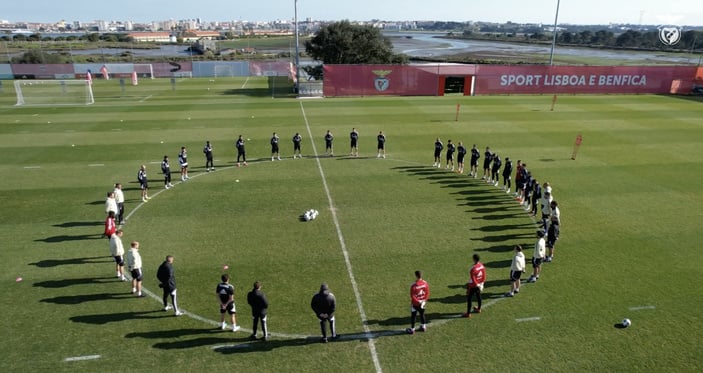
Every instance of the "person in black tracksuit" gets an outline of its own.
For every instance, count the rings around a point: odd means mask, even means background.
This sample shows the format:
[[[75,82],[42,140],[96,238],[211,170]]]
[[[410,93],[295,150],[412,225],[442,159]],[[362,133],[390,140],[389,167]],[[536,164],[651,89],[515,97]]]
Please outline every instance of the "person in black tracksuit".
[[[314,295],[311,301],[311,307],[319,320],[322,336],[322,342],[328,342],[326,326],[329,322],[331,335],[332,340],[337,338],[335,323],[334,313],[336,309],[336,300],[334,295],[329,290],[327,283],[322,283],[319,292]]]
[[[269,336],[267,332],[267,322],[266,317],[269,303],[265,295],[261,290],[262,285],[258,280],[253,284],[253,289],[247,294],[247,301],[252,309],[253,329],[252,327],[253,332],[249,339],[256,339],[257,333],[257,327],[260,320],[261,322],[261,327],[263,335],[262,339],[266,341]]]
[[[160,286],[163,291],[163,300],[164,312],[173,308],[177,317],[183,314],[178,308],[177,301],[177,293],[175,275],[175,271],[172,264],[175,258],[171,255],[168,255],[164,261],[159,267],[157,271],[157,278],[160,282]],[[171,296],[173,307],[168,306],[168,299],[169,295]]]

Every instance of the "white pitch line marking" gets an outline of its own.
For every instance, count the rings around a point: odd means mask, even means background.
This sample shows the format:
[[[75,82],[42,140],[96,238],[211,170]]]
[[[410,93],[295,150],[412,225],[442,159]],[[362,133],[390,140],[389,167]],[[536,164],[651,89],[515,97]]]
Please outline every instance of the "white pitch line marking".
[[[139,102],[144,102],[152,97],[154,95],[150,95],[140,100]]]
[[[353,271],[351,262],[339,221],[337,217],[335,205],[330,192],[317,150],[313,141],[312,145],[313,151],[328,202],[329,207],[343,255],[349,278],[353,289],[364,332],[368,339],[368,344],[372,360],[374,364],[377,373],[383,372],[382,370],[372,333],[367,324],[368,320],[363,305],[360,292]],[[309,137],[314,139],[302,102],[300,102],[300,107]]]
[[[104,164],[89,164],[89,167],[100,167],[104,166]]]
[[[87,356],[83,356],[69,357],[64,359],[65,362],[80,361],[88,360],[92,360],[101,358],[101,355],[85,355]]]
[[[652,305],[649,305],[645,306],[640,306],[630,307],[629,309],[630,311],[647,310],[652,310],[656,308],[656,307]]]
[[[514,320],[517,322],[524,322],[537,321],[541,320],[541,317],[529,317],[525,318],[520,318]]]
[[[120,128],[115,128],[111,129],[111,131],[122,131],[122,129]]]
[[[25,166],[24,169],[37,169],[41,168],[41,166]]]

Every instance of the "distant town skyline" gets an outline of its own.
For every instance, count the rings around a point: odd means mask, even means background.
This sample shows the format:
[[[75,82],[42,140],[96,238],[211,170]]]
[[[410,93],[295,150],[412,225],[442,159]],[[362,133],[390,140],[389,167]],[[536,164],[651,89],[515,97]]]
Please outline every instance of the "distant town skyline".
[[[31,0],[21,2],[15,1],[4,4],[0,13],[0,20],[14,22],[48,23],[81,21],[90,22],[97,20],[117,20],[143,23],[173,19],[177,20],[199,18],[205,21],[269,21],[293,19],[296,0],[265,0],[257,2],[240,2],[228,0],[212,0],[202,3],[183,0],[122,0],[118,2],[100,2],[84,0]],[[374,19],[389,21],[428,20],[465,22],[469,21],[530,23],[553,24],[558,0],[503,0],[484,2],[465,0],[444,0],[437,2],[422,0],[387,0],[382,3],[371,0],[297,0],[298,20],[332,21],[336,20],[367,21]],[[699,0],[626,0],[622,1],[604,0],[560,0],[559,24],[581,24],[585,25],[628,24],[694,26],[703,26],[703,7]]]

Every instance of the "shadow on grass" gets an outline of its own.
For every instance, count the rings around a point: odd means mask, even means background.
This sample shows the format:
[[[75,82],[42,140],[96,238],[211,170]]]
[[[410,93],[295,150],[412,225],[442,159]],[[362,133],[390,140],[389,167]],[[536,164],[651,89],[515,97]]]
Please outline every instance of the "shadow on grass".
[[[493,232],[508,231],[512,231],[516,229],[519,229],[525,226],[525,224],[508,224],[506,225],[491,225],[483,226],[476,228],[475,228],[471,230],[476,230],[484,232]]]
[[[512,262],[511,258],[507,260],[503,260],[487,262],[484,263],[484,266],[488,268],[510,268],[512,263]]]
[[[472,217],[472,219],[477,220],[496,220],[509,219],[514,218],[523,214],[519,213],[506,213],[504,214],[500,214],[484,215],[476,216]],[[468,211],[471,212],[473,211]]]
[[[36,239],[35,242],[57,243],[61,242],[72,241],[91,240],[100,239],[104,239],[103,235],[101,233],[97,234],[77,235],[60,235],[48,237],[41,239]]]
[[[75,227],[96,226],[100,226],[104,224],[104,222],[98,221],[85,221],[83,222],[68,222],[52,225],[55,227],[70,228]]]
[[[498,242],[512,241],[522,237],[531,237],[534,235],[530,233],[531,234],[506,234],[500,235],[486,236],[478,238],[471,238],[472,241],[479,241],[491,243]]]
[[[101,301],[115,299],[121,299],[134,298],[134,295],[127,293],[101,293],[99,294],[73,295],[69,296],[60,296],[52,298],[47,298],[40,300],[40,302],[47,303],[70,305],[80,304],[82,303],[94,301]]]
[[[188,336],[206,334],[215,334],[224,335],[225,331],[223,331],[218,327],[216,328],[198,328],[184,329],[164,330],[160,330],[145,332],[133,332],[125,335],[126,338],[137,338],[154,339],[177,338]],[[231,333],[228,328],[227,332]],[[228,338],[225,340],[232,340]]]
[[[119,282],[120,280],[115,277],[103,277],[101,278],[80,278],[74,279],[54,280],[44,281],[38,282],[33,284],[34,287],[53,288],[60,288],[77,285],[92,284],[100,284],[110,282]]]
[[[127,312],[104,314],[86,315],[76,316],[69,318],[72,322],[98,325],[102,325],[114,322],[119,322],[137,319],[151,319],[165,317],[172,317],[171,314],[165,314],[160,310],[153,310],[155,311],[133,312]],[[151,315],[155,313],[159,313],[159,316]]]
[[[97,257],[76,258],[64,259],[50,259],[44,260],[37,262],[27,264],[32,265],[42,268],[47,268],[59,266],[64,265],[74,265],[90,263],[101,263],[114,262],[113,257],[99,256]]]
[[[105,200],[98,200],[96,201],[86,202],[86,205],[103,205],[105,204]]]
[[[475,250],[479,252],[483,251],[494,252],[498,252],[505,253],[512,252],[514,248],[514,245],[510,244],[512,245],[496,245],[483,248],[479,248]],[[524,248],[529,247],[530,244],[524,243],[520,243],[519,245],[523,246],[523,251],[525,250]]]

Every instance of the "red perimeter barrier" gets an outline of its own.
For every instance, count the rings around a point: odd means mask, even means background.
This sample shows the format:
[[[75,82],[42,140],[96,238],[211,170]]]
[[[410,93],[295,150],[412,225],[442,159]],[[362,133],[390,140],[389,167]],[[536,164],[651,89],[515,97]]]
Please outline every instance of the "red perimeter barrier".
[[[674,80],[690,81],[694,79],[697,67],[679,66],[516,66],[492,65],[478,65],[475,94],[555,94],[559,93],[574,94],[606,94],[610,93],[627,94],[669,94]]]
[[[328,97],[339,96],[397,95],[412,96],[436,96],[438,92],[439,80],[438,75],[413,66],[401,65],[324,65],[324,95]]]

